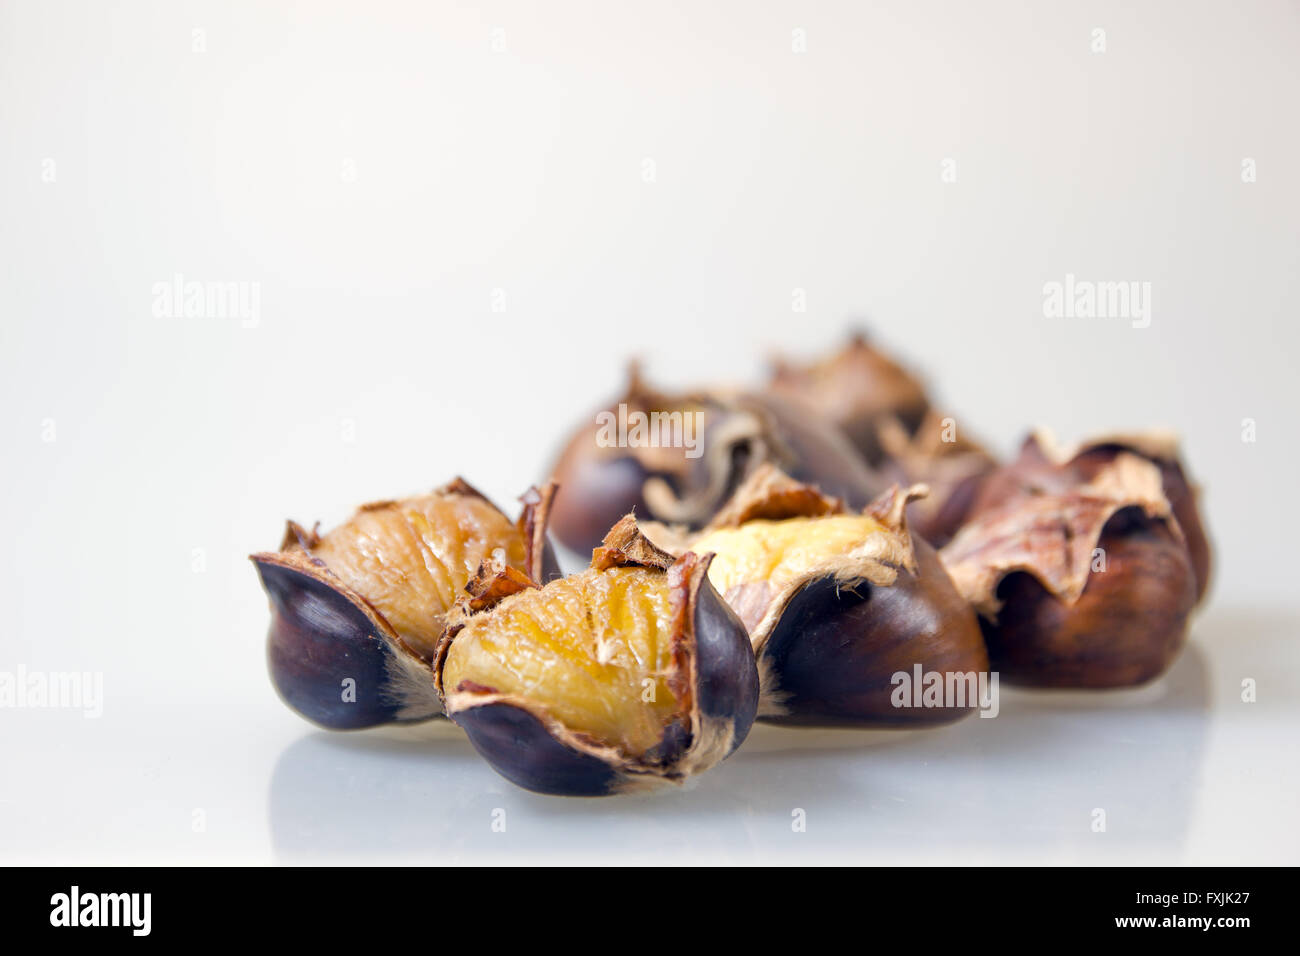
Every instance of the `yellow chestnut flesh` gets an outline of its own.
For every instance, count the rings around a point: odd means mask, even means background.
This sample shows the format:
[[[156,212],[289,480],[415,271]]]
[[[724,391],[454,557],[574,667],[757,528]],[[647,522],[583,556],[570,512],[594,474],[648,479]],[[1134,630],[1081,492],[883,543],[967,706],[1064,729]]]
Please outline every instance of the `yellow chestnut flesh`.
[[[872,516],[844,514],[779,520],[751,520],[738,527],[721,528],[704,534],[692,543],[692,549],[699,553],[715,552],[716,556],[709,568],[709,580],[724,595],[753,582],[765,582],[772,592],[781,592],[792,583],[806,578],[810,568],[821,566],[830,558],[854,554],[873,536],[888,533],[888,529]]]
[[[524,567],[525,543],[522,534],[511,521],[486,500],[470,495],[433,494],[368,506],[344,524],[326,534],[310,550],[328,569],[375,608],[413,649],[427,658],[434,654],[445,614],[483,561],[500,550],[509,565]]]
[[[567,727],[634,757],[660,744],[666,726],[682,708],[665,680],[673,664],[672,615],[669,586],[663,572],[636,567],[584,572],[550,584],[543,590],[530,589],[506,599],[490,613],[470,618],[449,648],[442,672],[443,687],[453,693],[464,681],[527,701]]]

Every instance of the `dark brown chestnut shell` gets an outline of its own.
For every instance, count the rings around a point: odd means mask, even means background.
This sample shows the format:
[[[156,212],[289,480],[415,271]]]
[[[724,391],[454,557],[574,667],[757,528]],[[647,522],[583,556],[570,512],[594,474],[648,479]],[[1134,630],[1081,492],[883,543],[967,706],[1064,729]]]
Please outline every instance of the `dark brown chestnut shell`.
[[[1092,481],[1068,489],[1015,497],[972,520],[940,554],[962,593],[980,610],[992,668],[1010,683],[1053,688],[1110,688],[1147,683],[1167,670],[1186,640],[1188,619],[1196,600],[1196,577],[1180,527],[1163,492],[1161,470],[1152,462],[1125,452],[1095,472]]]
[[[980,444],[958,430],[956,420],[931,409],[911,433],[900,421],[889,419],[881,421],[878,430],[883,456],[880,472],[902,485],[926,484],[930,494],[908,506],[908,517],[910,529],[938,549],[945,545],[968,519],[983,482],[999,466],[994,456]]]
[[[826,577],[810,584],[793,598],[762,651],[766,671],[772,674],[771,690],[780,702],[779,713],[763,715],[765,721],[795,725],[861,727],[916,727],[948,723],[972,713],[979,705],[977,694],[971,691],[963,707],[951,700],[938,707],[894,707],[897,674],[913,674],[918,666],[924,674],[975,675],[976,680],[989,671],[989,660],[976,615],[956,591],[929,543],[913,536],[917,570],[900,572],[894,585],[882,587],[867,583],[851,590]]]
[[[741,483],[759,467],[768,462],[859,509],[875,498],[887,483],[865,463],[843,435],[795,395],[717,390],[670,395],[647,386],[634,365],[626,393],[607,412],[623,406],[630,412],[698,411],[703,415],[702,454],[691,458],[682,448],[600,447],[596,419],[574,431],[552,471],[565,490],[553,509],[551,529],[557,541],[578,554],[595,547],[612,524],[629,511],[644,519],[699,528],[707,523]]]
[[[257,554],[253,559],[271,604],[272,620],[267,641],[267,663],[273,685],[288,706],[313,723],[331,730],[351,730],[384,724],[424,720],[437,716],[441,709],[427,665],[364,600],[303,554]]]
[[[1090,482],[1122,454],[1136,455],[1153,463],[1160,469],[1161,487],[1181,531],[1196,578],[1196,601],[1201,602],[1207,593],[1212,573],[1212,548],[1198,502],[1198,489],[1187,477],[1175,435],[1160,431],[1098,436],[1071,447],[1061,446],[1047,429],[1040,429],[1025,440],[1015,461],[983,478],[968,513],[970,518],[1000,507],[1012,500],[1044,491],[1064,492],[1076,486]]]
[[[309,721],[330,730],[348,730],[431,719],[441,715],[441,702],[434,687],[429,657],[404,640],[379,610],[341,579],[312,550],[320,538],[290,521],[281,550],[250,555],[270,602],[271,620],[267,638],[268,669],[274,688],[287,705]],[[533,488],[523,498],[524,508],[517,526],[525,541],[525,566],[545,581],[559,575],[558,563],[545,535],[547,514],[556,489],[552,483],[541,490]],[[473,496],[492,504],[470,485],[459,478],[437,490],[435,494]]]
[[[779,357],[773,360],[771,387],[773,391],[802,400],[842,431],[862,456],[873,465],[880,465],[886,456],[879,430],[885,421],[897,421],[910,436],[919,428],[929,409],[930,402],[922,382],[898,362],[871,344],[865,332],[856,331],[841,350],[819,361],[803,364]]]
[[[471,585],[471,597],[461,604],[462,616],[449,622],[433,666],[447,715],[465,730],[473,746],[497,772],[520,787],[543,794],[570,796],[600,796],[676,783],[719,762],[740,747],[756,718],[760,680],[744,626],[709,584],[707,573],[710,557],[687,553],[676,560],[650,543],[639,531],[633,516],[628,515],[614,526],[592,556],[592,570],[630,566],[648,568],[666,576],[674,610],[674,671],[669,680],[683,709],[664,729],[660,743],[644,754],[628,754],[565,726],[530,699],[462,681],[455,689],[442,686],[448,653],[470,616],[487,612],[517,591],[539,586],[525,579],[503,580],[500,570],[485,568]]]
[[[832,727],[915,727],[952,722],[979,707],[978,695],[972,692],[963,704],[949,701],[933,708],[896,705],[897,674],[913,675],[918,665],[924,674],[968,675],[977,683],[988,672],[988,661],[976,614],[955,588],[932,547],[908,531],[905,510],[924,490],[894,488],[880,497],[867,511],[883,526],[880,545],[850,559],[828,552],[794,584],[773,588],[765,581],[736,582],[723,594],[749,627],[764,685],[759,719],[775,723]],[[757,472],[702,535],[688,536],[652,526],[649,530],[674,547],[726,548],[710,531],[720,528],[744,528],[748,522],[810,518],[816,520],[845,513],[842,503],[769,468]]]

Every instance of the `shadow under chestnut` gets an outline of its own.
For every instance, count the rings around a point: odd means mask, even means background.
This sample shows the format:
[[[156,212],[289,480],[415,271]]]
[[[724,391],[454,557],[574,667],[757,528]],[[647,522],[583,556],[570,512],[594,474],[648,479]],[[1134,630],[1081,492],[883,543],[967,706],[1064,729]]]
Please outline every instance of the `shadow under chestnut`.
[[[1209,717],[1209,677],[1205,654],[1192,642],[1162,678],[1140,689],[1101,692],[1037,691],[1002,686],[997,717],[972,716],[950,726],[911,731],[808,730],[758,724],[738,754],[677,790],[597,799],[544,797],[518,789],[492,772],[455,726],[445,722],[344,734],[310,732],[282,752],[271,781],[269,812],[276,858],[288,864],[336,859],[438,863],[499,862],[518,858],[556,861],[753,862],[839,859],[846,862],[961,861],[996,857],[1011,862],[1045,856],[1059,861],[1103,862],[1121,852],[1163,850],[1177,858],[1196,797]],[[1105,810],[1106,833],[1093,832],[1094,810]]]

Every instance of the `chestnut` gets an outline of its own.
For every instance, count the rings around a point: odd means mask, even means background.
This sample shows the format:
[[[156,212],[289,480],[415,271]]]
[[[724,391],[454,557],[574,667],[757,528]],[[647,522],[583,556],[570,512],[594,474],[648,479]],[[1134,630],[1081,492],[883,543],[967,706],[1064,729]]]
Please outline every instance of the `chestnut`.
[[[895,360],[869,343],[866,333],[858,330],[840,351],[824,359],[806,364],[795,363],[781,357],[773,359],[770,387],[776,392],[803,400],[840,429],[869,463],[879,466],[885,455],[879,432],[882,422],[896,419],[909,435],[919,428],[931,404],[921,381]]]
[[[545,539],[546,517],[555,489],[530,490],[518,525],[460,478],[426,495],[365,505],[349,520],[323,536],[290,521],[280,551],[251,555],[270,601],[272,616],[267,642],[268,665],[273,684],[286,704],[306,718],[329,729],[350,729],[433,718],[442,712],[430,665],[448,611],[484,559],[493,556],[542,580],[558,573],[557,562]]]
[[[646,532],[671,548],[715,553],[709,578],[748,627],[763,683],[760,719],[786,724],[862,727],[917,726],[949,722],[971,713],[988,687],[988,660],[975,612],[955,588],[931,546],[907,530],[906,506],[924,494],[925,488],[891,488],[860,514],[846,510],[843,503],[766,465],[754,474],[706,529],[696,535],[651,525]],[[901,684],[913,685],[914,675],[955,688],[953,695],[917,706],[911,694],[899,694]]]
[[[1156,430],[1135,433],[1097,436],[1070,447],[1060,445],[1048,429],[1039,429],[1025,440],[1016,461],[984,479],[969,510],[970,516],[999,506],[1011,499],[1044,490],[1065,491],[1076,485],[1089,483],[1122,454],[1136,455],[1155,464],[1160,470],[1162,490],[1182,533],[1196,577],[1196,599],[1199,604],[1208,589],[1212,564],[1211,547],[1198,504],[1198,490],[1188,479],[1181,458],[1177,437],[1172,433]]]
[[[647,385],[633,364],[625,394],[572,434],[553,469],[554,477],[566,490],[554,506],[551,529],[557,541],[577,553],[589,552],[613,523],[629,511],[651,520],[702,527],[750,473],[767,461],[858,508],[872,500],[885,486],[837,429],[796,396],[717,389],[678,394],[663,393]],[[609,427],[617,419],[619,429]]]
[[[909,505],[908,516],[911,529],[936,548],[944,546],[966,521],[985,478],[997,468],[997,461],[983,446],[958,432],[954,419],[931,409],[911,434],[898,419],[888,418],[880,422],[878,432],[884,459],[880,471],[901,485],[925,484],[931,493]]]
[[[981,614],[992,667],[1010,682],[1043,687],[1106,688],[1139,685],[1165,672],[1185,642],[1188,618],[1196,599],[1196,576],[1180,525],[1162,488],[1162,469],[1147,459],[1123,451],[1096,470],[1091,480],[1066,489],[1042,488],[1016,495],[976,516],[940,553],[958,588]]]
[[[756,716],[759,687],[758,673],[744,626],[713,589],[707,576],[711,556],[687,553],[676,559],[650,544],[629,514],[611,529],[585,571],[541,585],[498,561],[485,564],[450,617],[434,663],[436,682],[448,716],[464,729],[473,745],[501,775],[524,788],[548,795],[596,796],[678,782],[721,761],[743,742]]]

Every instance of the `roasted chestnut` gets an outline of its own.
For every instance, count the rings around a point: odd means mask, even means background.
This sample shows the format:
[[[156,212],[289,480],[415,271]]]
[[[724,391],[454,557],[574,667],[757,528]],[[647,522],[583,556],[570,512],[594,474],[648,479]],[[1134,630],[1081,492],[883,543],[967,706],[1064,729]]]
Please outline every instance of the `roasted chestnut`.
[[[1091,481],[1122,454],[1133,454],[1152,462],[1159,468],[1163,493],[1181,530],[1196,577],[1196,597],[1199,604],[1208,589],[1212,563],[1210,542],[1198,507],[1198,491],[1188,480],[1181,460],[1177,437],[1170,432],[1158,431],[1098,436],[1069,447],[1060,445],[1049,431],[1041,429],[1027,438],[1016,461],[983,479],[968,512],[970,516],[1001,506],[1014,498],[1050,491],[1062,492]]]
[[[919,428],[930,406],[926,391],[919,379],[890,357],[870,344],[865,333],[859,331],[854,333],[845,347],[830,357],[808,364],[799,364],[780,357],[773,360],[771,388],[778,393],[801,399],[840,429],[869,463],[877,465],[883,461],[885,453],[879,432],[882,422],[896,419],[909,435]]]
[[[1004,503],[979,513],[940,553],[958,588],[981,614],[992,668],[1010,682],[1047,687],[1104,688],[1137,685],[1153,679],[1168,668],[1185,641],[1188,617],[1196,600],[1196,578],[1183,533],[1162,488],[1161,469],[1150,461],[1124,451],[1097,468],[1091,480],[1067,489],[1041,488],[1009,496]]]
[[[967,519],[984,478],[998,467],[995,458],[979,444],[958,431],[955,420],[931,409],[911,434],[898,419],[889,418],[880,421],[878,433],[884,458],[880,468],[883,473],[901,485],[926,484],[930,493],[908,506],[908,519],[912,530],[936,548],[946,544]]]
[[[280,551],[251,555],[271,604],[272,617],[267,645],[270,676],[283,700],[305,718],[330,729],[350,729],[431,718],[442,712],[430,667],[447,612],[485,559],[493,557],[542,581],[558,573],[558,565],[545,539],[546,514],[554,494],[554,486],[526,494],[524,512],[516,525],[480,493],[459,478],[427,495],[364,505],[351,519],[323,536],[290,521]]]
[[[566,492],[556,501],[551,527],[556,540],[577,553],[589,551],[616,519],[631,511],[644,518],[698,528],[707,523],[742,481],[763,463],[771,463],[856,507],[863,507],[885,487],[885,482],[864,463],[842,434],[799,399],[780,395],[718,390],[672,395],[649,388],[633,365],[627,390],[619,400],[574,432],[552,471]]]
[[[435,660],[436,681],[449,717],[464,729],[473,745],[499,773],[523,788],[546,794],[594,796],[678,782],[721,761],[741,744],[753,723],[758,703],[758,674],[744,626],[714,591],[707,578],[710,556],[687,553],[676,559],[651,545],[629,514],[610,531],[586,571],[540,585],[498,560],[485,564],[450,617]]]
[[[696,535],[649,524],[645,530],[668,548],[715,553],[708,577],[749,629],[763,683],[760,719],[784,723],[827,726],[913,726],[947,722],[968,714],[988,696],[988,662],[976,615],[956,590],[931,547],[907,530],[905,507],[924,494],[924,488],[890,489],[861,514],[845,510],[843,503],[766,465],[752,475],[706,529]]]

